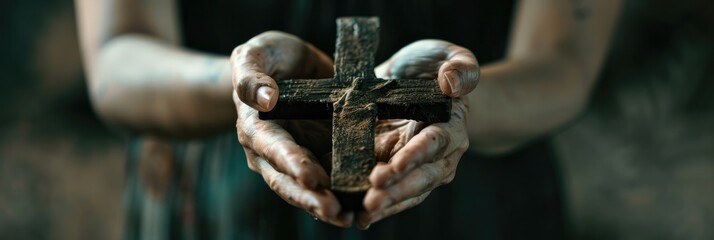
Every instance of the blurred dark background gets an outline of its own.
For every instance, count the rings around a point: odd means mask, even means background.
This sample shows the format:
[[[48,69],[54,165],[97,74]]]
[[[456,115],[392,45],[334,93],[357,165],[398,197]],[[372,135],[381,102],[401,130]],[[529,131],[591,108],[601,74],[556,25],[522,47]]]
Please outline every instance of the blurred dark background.
[[[86,92],[77,37],[73,1],[69,0],[10,0],[0,2],[0,107],[0,239],[119,239],[121,235],[121,211],[123,170],[125,156],[123,140],[103,126],[93,114]]]
[[[588,239],[714,239],[714,94],[713,68],[714,44],[711,0],[686,0],[682,1],[627,1],[610,53],[588,111],[568,127],[552,136],[551,145],[558,153],[568,230],[573,236]],[[5,0],[0,3],[0,193],[0,239],[120,239],[122,226],[122,197],[125,157],[125,140],[104,126],[93,113],[87,97],[77,38],[72,0]],[[505,163],[482,171],[494,175],[508,171],[509,164]]]

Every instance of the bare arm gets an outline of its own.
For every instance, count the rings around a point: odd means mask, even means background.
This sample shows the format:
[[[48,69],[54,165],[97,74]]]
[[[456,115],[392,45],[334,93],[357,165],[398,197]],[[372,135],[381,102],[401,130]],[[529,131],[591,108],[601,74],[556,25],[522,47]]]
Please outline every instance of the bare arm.
[[[202,136],[232,128],[235,122],[236,115],[231,96],[232,87],[228,57],[211,55],[180,48],[175,2],[171,0],[101,0],[76,0],[76,6],[89,89],[93,105],[98,114],[107,122],[131,133],[147,133],[161,136],[176,137],[189,137]]]
[[[558,128],[578,115],[584,108],[608,48],[609,41],[619,10],[620,0],[597,1],[593,0],[525,0],[520,2],[506,58],[499,62],[482,67],[480,84],[470,95],[469,134],[472,148],[482,152],[497,153],[508,151],[532,139]]]

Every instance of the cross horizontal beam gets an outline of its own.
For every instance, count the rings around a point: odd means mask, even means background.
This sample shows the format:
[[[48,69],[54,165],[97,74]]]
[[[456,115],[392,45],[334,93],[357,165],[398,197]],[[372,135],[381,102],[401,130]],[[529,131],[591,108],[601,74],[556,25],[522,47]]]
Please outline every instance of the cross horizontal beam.
[[[451,99],[440,91],[436,80],[414,79],[384,80],[380,79],[367,80],[367,85],[378,86],[371,91],[376,91],[377,119],[408,119],[427,122],[444,122],[449,120],[451,109]],[[260,119],[331,119],[333,112],[333,103],[343,95],[344,84],[332,79],[291,79],[278,81],[278,85],[280,94],[279,99],[273,111],[260,113]]]

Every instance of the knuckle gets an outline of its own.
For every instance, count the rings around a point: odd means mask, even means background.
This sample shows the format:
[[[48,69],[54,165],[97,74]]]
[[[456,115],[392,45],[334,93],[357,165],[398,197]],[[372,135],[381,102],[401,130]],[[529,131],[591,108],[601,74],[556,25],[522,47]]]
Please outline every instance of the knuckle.
[[[242,121],[240,108],[242,107],[238,106],[238,117],[237,117],[235,125],[236,127],[239,139],[240,141],[240,135],[243,131],[242,130]]]
[[[310,160],[303,156],[297,153],[290,153],[285,156],[286,160],[289,164],[293,166],[292,169],[296,169],[294,171],[294,177],[300,178],[305,177],[310,173],[307,170],[307,166],[311,165],[311,160]]]
[[[261,173],[261,171],[262,171],[257,162],[258,161],[257,157],[258,158],[253,151],[245,147],[243,147],[245,153],[247,165],[248,165],[249,169],[257,173]]]
[[[298,37],[288,33],[280,31],[275,30],[271,30],[262,33],[249,40],[248,42],[257,46],[262,49],[268,49],[283,48],[287,46],[291,46],[294,47],[299,45],[303,45],[303,41]]]
[[[447,171],[443,168],[441,168],[434,166],[425,166],[424,171],[425,176],[425,180],[429,182],[430,183],[426,185],[426,190],[430,190],[441,185],[443,185],[444,175],[444,171]]]
[[[274,30],[268,30],[270,31],[266,31],[260,34],[255,37],[257,39],[270,39],[278,37],[283,37],[288,35],[289,34],[280,31]]]
[[[464,140],[459,141],[458,145],[455,147],[454,152],[455,154],[462,155],[468,150],[469,146],[469,140],[467,139],[462,139]]]
[[[250,145],[249,143],[250,139],[244,131],[240,130],[238,132],[238,139],[241,144],[241,145],[246,146]]]
[[[455,171],[453,171],[450,173],[442,180],[441,185],[445,185],[450,183],[454,180],[455,176]]]
[[[264,49],[268,47],[262,44],[246,44],[244,45],[244,49],[241,53],[241,56],[261,56],[262,52],[263,54]]]
[[[251,44],[250,42],[247,42],[242,44],[235,47],[231,53],[231,60],[235,61],[237,63],[243,62],[247,60],[246,57],[250,52],[255,50],[256,46],[255,44]]]
[[[421,203],[430,195],[431,191],[427,191],[419,195],[414,198],[414,204],[412,205],[416,205]]]
[[[281,190],[282,184],[281,178],[275,174],[271,174],[267,177],[266,182],[268,184],[269,188],[276,192],[280,194],[282,194]]]
[[[247,164],[250,170],[254,172],[259,173],[260,171],[260,170],[255,163],[254,160],[249,158],[247,161]]]
[[[465,57],[469,59],[475,59],[474,54],[468,49],[459,45],[453,44],[454,43],[449,43],[450,52],[452,52],[453,56],[458,56]]]
[[[257,45],[249,41],[236,47],[232,52],[231,55],[231,59],[237,66],[241,66],[246,63],[249,59],[248,56],[254,55],[258,54],[261,50],[261,48]]]
[[[235,62],[236,61],[238,57],[240,52],[242,49],[244,45],[243,44],[236,46],[231,52],[230,60],[231,62]]]
[[[461,153],[463,153],[467,151],[470,145],[470,143],[468,139],[467,139],[465,140],[464,140],[457,150]]]
[[[449,142],[450,137],[450,133],[441,129],[430,128],[426,131],[425,136],[431,141],[437,141],[440,146],[444,146],[448,144]]]
[[[424,40],[419,40],[414,42],[413,44],[416,46],[437,46],[441,47],[453,45],[452,43],[444,40],[436,39],[422,39]]]
[[[251,148],[253,144],[253,140],[254,130],[255,132],[254,126],[252,126],[248,125],[243,122],[237,123],[238,127],[237,126],[237,131],[238,139],[241,145],[247,147]],[[242,120],[245,121],[247,120]]]

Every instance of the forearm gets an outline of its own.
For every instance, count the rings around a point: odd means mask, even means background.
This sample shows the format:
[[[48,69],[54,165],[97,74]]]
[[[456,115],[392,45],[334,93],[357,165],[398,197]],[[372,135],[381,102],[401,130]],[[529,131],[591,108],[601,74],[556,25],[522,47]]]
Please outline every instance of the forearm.
[[[506,57],[503,61],[482,68],[480,85],[471,93],[468,129],[472,148],[481,152],[499,153],[508,151],[560,127],[574,118],[584,109],[606,53],[619,10],[620,0],[597,1],[591,0],[572,1],[560,0],[545,0],[541,1],[520,1]]]
[[[555,129],[571,120],[581,112],[586,103],[595,77],[585,73],[578,63],[566,55],[560,54],[545,54],[521,59],[509,59],[493,64],[485,66],[481,69],[481,80],[478,87],[470,95],[469,123],[468,128],[472,149],[483,152],[492,153],[506,152],[520,145]]]
[[[90,93],[95,109],[104,120],[131,133],[138,132],[179,138],[203,136],[233,127],[236,119],[231,93],[232,88],[228,58],[188,51],[144,35],[125,35],[112,38],[99,48],[96,69],[90,82]]]

